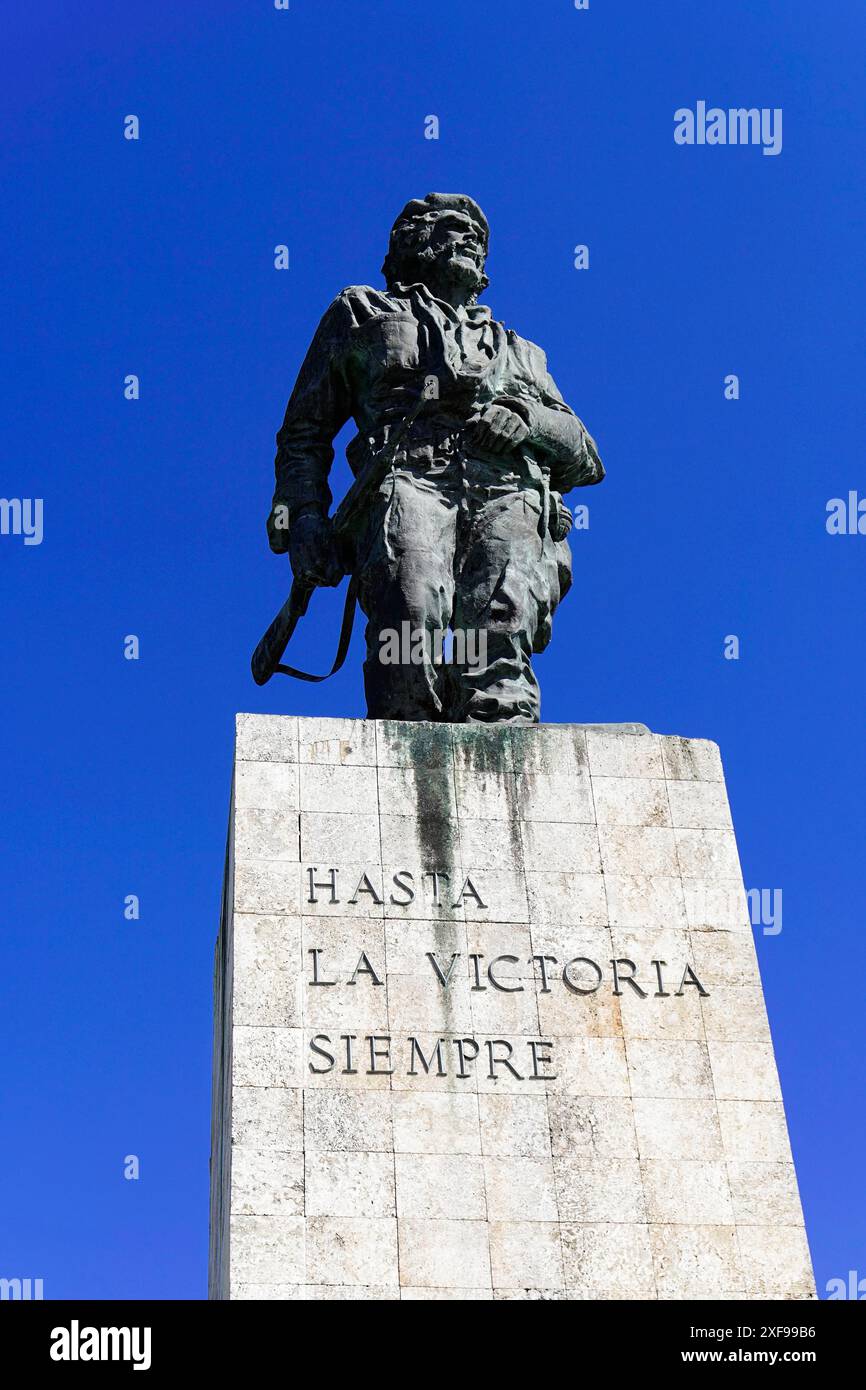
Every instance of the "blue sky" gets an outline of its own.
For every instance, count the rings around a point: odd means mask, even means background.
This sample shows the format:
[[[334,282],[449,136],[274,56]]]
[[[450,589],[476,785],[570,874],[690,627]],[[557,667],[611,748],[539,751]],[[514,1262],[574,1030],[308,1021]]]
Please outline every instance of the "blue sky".
[[[596,437],[609,477],[589,493],[590,529],[574,536],[575,584],[538,668],[548,721],[628,721],[721,743],[747,885],[783,889],[783,932],[756,938],[818,1283],[866,1269],[862,1032],[866,536],[828,536],[825,504],[857,488],[864,497],[864,75],[866,15],[860,0],[604,3],[578,13],[569,0],[436,0],[295,0],[281,13],[264,0],[137,6],[45,3],[6,15],[2,229],[7,289],[1,496],[45,499],[43,544],[0,535],[3,613],[0,740],[3,1065],[0,1165],[0,1275],[44,1278],[46,1297],[203,1298],[206,1288],[212,955],[218,915],[235,711],[361,714],[360,626],[347,667],[325,687],[251,684],[248,655],[288,588],[286,562],[269,555],[265,535],[276,427],[312,330],[330,298],[347,283],[378,283],[389,225],[407,199],[434,189],[470,192],[492,223],[489,302],[496,316],[545,347],[557,383]],[[783,109],[783,150],[675,145],[673,111],[698,102]],[[292,658],[325,669],[336,640],[340,596],[321,593]],[[140,1155],[141,1180],[123,1180],[123,1155]],[[141,920],[123,920],[126,894],[140,895]],[[291,270],[273,269],[275,244],[290,246]],[[122,659],[127,633],[140,636],[141,660]],[[123,399],[126,374],[140,375],[140,401]],[[590,246],[590,270],[573,269],[575,244]],[[726,635],[740,636],[740,660],[723,659]],[[140,140],[122,138],[127,114],[140,117]],[[740,400],[724,400],[727,374],[740,376]],[[424,140],[426,115],[439,115],[440,140]]]

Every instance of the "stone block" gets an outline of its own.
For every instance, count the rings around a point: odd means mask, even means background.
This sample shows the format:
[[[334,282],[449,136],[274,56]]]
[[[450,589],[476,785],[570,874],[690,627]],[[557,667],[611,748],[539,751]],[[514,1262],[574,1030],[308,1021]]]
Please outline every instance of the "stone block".
[[[210,1297],[275,1301],[560,1301],[606,1299],[810,1299],[815,1292],[774,1055],[719,753],[714,743],[652,734],[642,726],[448,726],[353,719],[239,715],[226,875],[216,961]]]

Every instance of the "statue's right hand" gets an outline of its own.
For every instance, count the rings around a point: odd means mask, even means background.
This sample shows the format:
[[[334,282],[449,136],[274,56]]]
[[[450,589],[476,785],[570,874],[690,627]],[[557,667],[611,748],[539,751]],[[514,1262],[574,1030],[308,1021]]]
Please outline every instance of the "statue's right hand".
[[[292,520],[289,533],[289,554],[293,575],[302,583],[326,587],[333,587],[340,584],[344,571],[339,559],[330,521],[318,509],[301,512]]]

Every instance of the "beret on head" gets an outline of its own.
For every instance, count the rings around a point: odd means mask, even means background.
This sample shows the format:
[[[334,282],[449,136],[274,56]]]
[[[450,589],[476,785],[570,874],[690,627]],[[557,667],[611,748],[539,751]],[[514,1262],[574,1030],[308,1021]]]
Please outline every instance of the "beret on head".
[[[486,250],[489,244],[489,224],[479,205],[466,194],[428,193],[423,200],[415,199],[409,201],[398,216],[391,231],[392,239],[395,232],[403,223],[412,221],[433,212],[445,210],[456,210],[469,216],[479,229]]]

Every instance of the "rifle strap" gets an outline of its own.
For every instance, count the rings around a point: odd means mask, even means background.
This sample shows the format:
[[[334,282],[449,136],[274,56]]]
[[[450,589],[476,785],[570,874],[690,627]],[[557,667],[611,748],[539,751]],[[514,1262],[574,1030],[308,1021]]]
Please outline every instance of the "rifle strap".
[[[307,682],[318,683],[324,681],[337,672],[344,663],[349,649],[353,627],[358,588],[358,575],[352,575],[346,595],[337,652],[330,670],[324,674],[311,674],[284,664],[277,664],[273,670]]]
[[[357,567],[351,577],[346,597],[337,651],[332,668],[326,674],[311,674],[285,664],[275,664],[269,674],[278,672],[306,682],[319,683],[329,678],[339,670],[345,662],[351,639],[359,583]],[[390,469],[393,468],[398,448],[425,404],[427,397],[422,390],[411,409],[390,435],[382,451]],[[297,621],[297,617],[289,630],[289,641]]]

